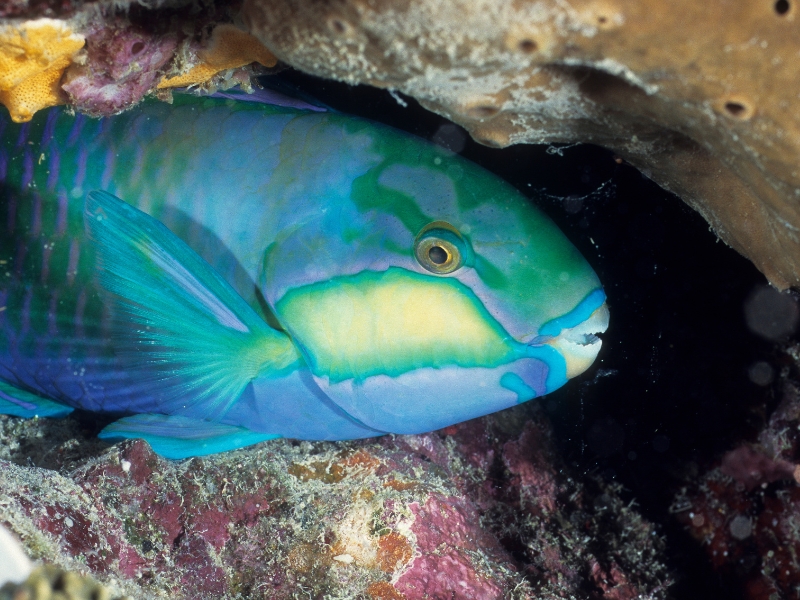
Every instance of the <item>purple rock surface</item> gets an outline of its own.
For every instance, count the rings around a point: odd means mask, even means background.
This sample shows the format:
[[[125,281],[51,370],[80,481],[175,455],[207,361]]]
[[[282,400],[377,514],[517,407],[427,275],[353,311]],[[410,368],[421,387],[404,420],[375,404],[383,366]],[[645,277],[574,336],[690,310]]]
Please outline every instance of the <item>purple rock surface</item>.
[[[86,34],[86,59],[84,64],[71,66],[65,74],[61,87],[69,95],[69,101],[78,111],[94,116],[106,116],[118,113],[136,104],[149,92],[154,89],[164,74],[166,68],[172,60],[178,47],[178,36],[173,32],[156,33],[119,19],[111,19]]]

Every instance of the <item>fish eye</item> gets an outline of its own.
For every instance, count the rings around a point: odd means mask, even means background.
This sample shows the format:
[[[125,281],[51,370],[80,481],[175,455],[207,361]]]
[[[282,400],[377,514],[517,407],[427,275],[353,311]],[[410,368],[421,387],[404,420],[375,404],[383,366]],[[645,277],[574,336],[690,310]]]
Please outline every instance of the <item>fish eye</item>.
[[[433,263],[437,265],[441,265],[445,263],[450,259],[450,255],[445,248],[440,245],[432,245],[428,252],[428,257],[431,261]]]
[[[415,240],[414,251],[417,262],[425,269],[436,274],[449,274],[461,268],[466,260],[467,248],[466,243],[456,229],[450,224],[443,222],[434,222],[425,227],[417,236]]]

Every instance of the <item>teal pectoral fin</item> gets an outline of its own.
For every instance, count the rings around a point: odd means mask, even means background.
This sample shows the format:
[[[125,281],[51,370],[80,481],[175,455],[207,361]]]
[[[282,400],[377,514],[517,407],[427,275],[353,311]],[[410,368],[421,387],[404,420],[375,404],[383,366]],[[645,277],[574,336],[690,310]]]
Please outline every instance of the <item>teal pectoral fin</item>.
[[[148,442],[156,453],[166,458],[175,460],[233,450],[280,437],[279,435],[257,433],[241,427],[174,415],[140,414],[123,418],[105,427],[97,437],[111,442],[141,438]]]
[[[158,412],[218,420],[239,397],[247,384],[260,373],[288,368],[300,358],[288,336],[271,328],[203,259],[159,221],[105,192],[94,191],[88,194],[84,214],[86,228],[96,247],[100,283],[111,295],[116,344],[126,368],[136,369],[137,375],[152,385],[160,400]]]
[[[3,414],[25,418],[42,417],[63,417],[73,412],[73,408],[53,401],[32,393],[17,388],[0,380],[0,414]]]

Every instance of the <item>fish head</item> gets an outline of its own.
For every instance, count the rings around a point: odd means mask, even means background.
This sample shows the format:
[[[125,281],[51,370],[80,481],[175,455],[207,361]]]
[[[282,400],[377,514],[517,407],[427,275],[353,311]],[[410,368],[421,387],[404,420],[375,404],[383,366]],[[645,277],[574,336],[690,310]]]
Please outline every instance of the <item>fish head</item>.
[[[327,199],[317,211],[302,213],[266,251],[261,286],[278,319],[303,354],[318,384],[342,409],[367,426],[386,432],[420,433],[493,412],[554,391],[590,366],[601,348],[600,335],[609,323],[603,288],[591,266],[554,223],[517,190],[489,172],[445,150],[392,130],[382,129],[359,168],[348,163],[329,173],[309,173],[312,192]]]

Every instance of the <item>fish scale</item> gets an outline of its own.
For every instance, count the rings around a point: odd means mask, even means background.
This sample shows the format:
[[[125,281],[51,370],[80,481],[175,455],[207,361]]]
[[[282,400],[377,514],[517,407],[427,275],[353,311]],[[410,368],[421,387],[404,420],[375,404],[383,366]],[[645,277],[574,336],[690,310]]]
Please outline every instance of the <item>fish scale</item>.
[[[64,414],[64,406],[127,415],[103,430],[104,438],[144,437],[163,455],[175,458],[224,450],[279,436],[307,439],[343,439],[425,431],[498,410],[551,391],[590,366],[609,318],[601,286],[590,266],[558,229],[511,186],[446,150],[390,128],[274,95],[267,101],[177,96],[173,105],[149,101],[122,115],[96,120],[54,109],[26,124],[1,123],[0,144],[0,412],[22,416]],[[436,246],[440,254],[419,253],[420,243]],[[445,255],[455,268],[433,261]]]

